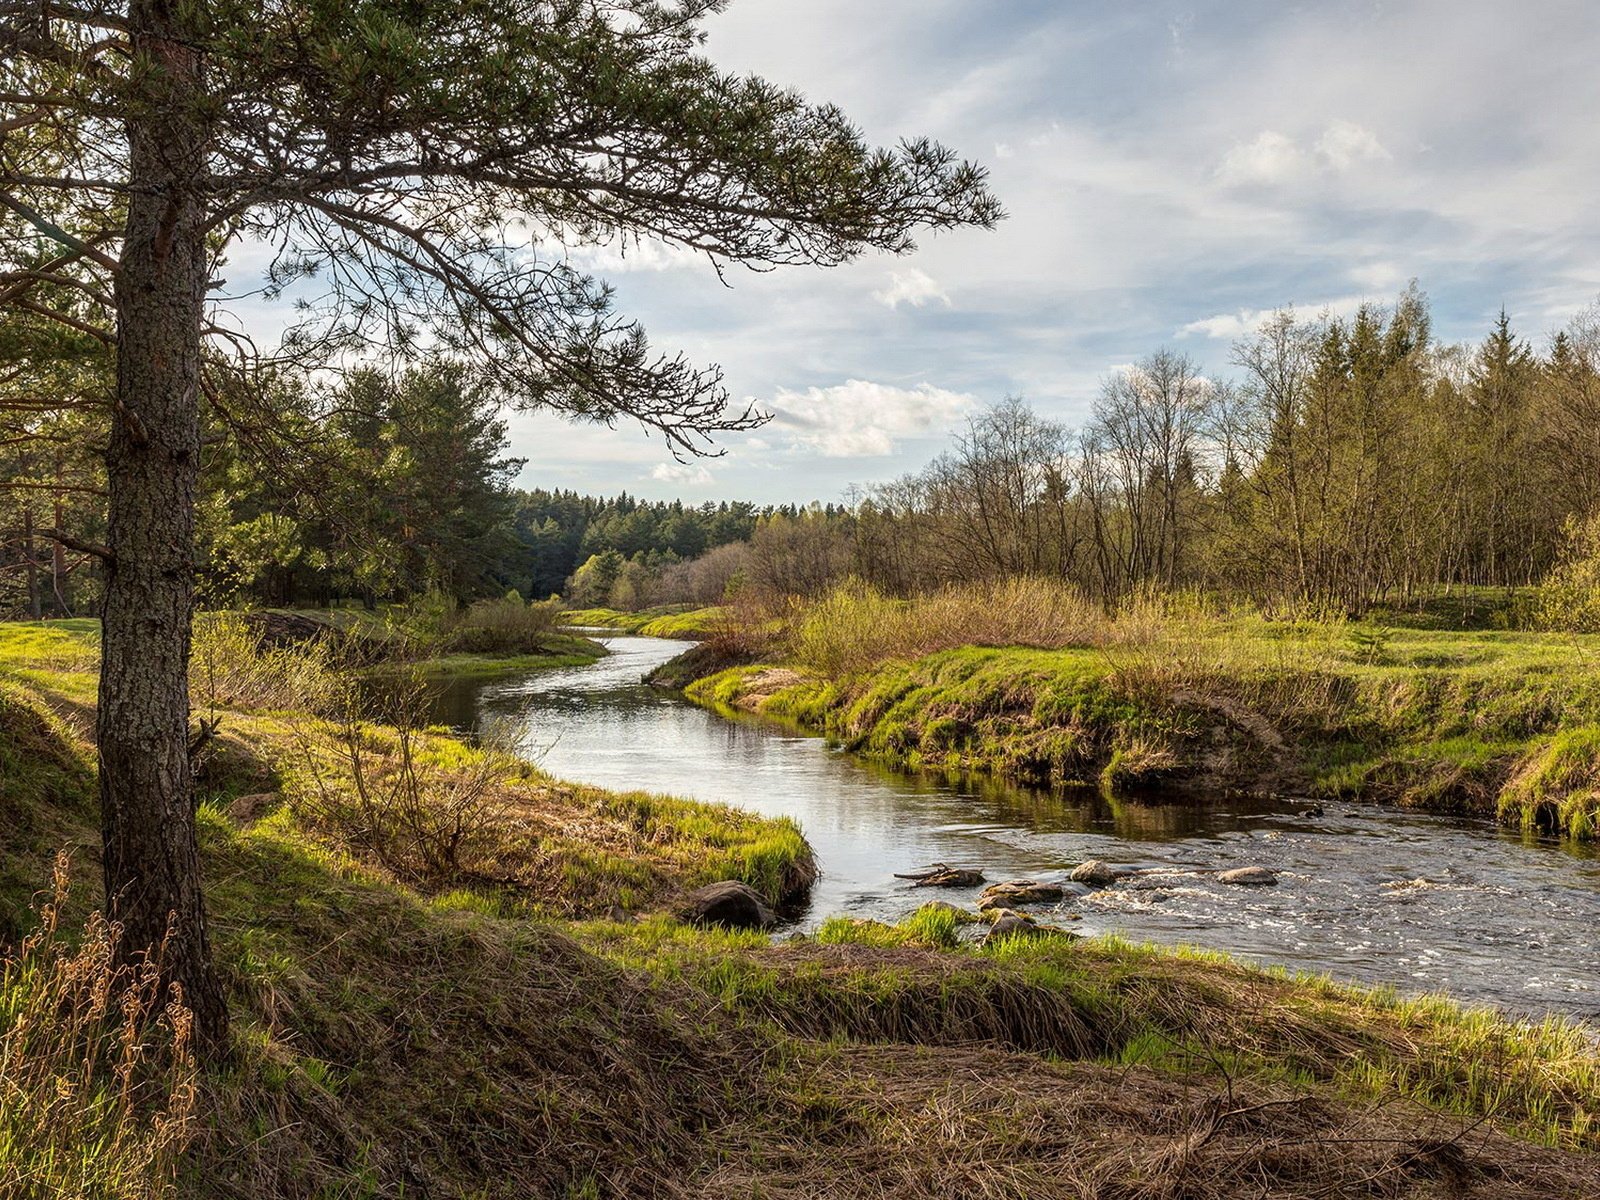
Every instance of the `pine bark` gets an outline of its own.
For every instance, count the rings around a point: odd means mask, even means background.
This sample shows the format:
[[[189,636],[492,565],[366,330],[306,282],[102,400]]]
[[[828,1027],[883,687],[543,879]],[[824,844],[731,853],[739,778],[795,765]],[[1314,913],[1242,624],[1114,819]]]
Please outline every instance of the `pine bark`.
[[[208,275],[202,195],[206,174],[206,135],[198,103],[202,90],[201,63],[166,0],[136,0],[130,9],[135,54],[143,57],[142,96],[127,120],[130,192],[116,296],[118,325],[116,397],[107,455],[111,561],[105,593],[97,733],[107,905],[123,928],[123,954],[130,958],[159,949],[165,983],[180,985],[202,1044],[220,1048],[226,1036],[227,1006],[211,956],[202,895],[188,747],[188,667],[194,583],[194,503],[200,448],[198,403],[202,308]]]

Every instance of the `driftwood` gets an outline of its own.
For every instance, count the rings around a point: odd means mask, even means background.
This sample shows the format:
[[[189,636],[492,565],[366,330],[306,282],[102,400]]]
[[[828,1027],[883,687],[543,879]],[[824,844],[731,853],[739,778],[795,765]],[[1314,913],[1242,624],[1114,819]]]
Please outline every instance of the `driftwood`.
[[[904,874],[896,873],[895,878],[910,880],[918,887],[968,887],[982,885],[986,880],[981,871],[965,868],[954,868],[944,863],[934,863],[925,871]]]

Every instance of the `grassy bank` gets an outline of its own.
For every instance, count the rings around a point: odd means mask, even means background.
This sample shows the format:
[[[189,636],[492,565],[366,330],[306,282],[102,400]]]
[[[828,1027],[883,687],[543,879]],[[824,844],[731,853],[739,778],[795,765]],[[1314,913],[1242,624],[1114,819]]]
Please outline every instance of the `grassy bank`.
[[[0,850],[11,944],[0,985],[1,1194],[77,1195],[88,1172],[120,1182],[95,1194],[215,1197],[822,1197],[1190,1197],[1319,1195],[1585,1197],[1600,1178],[1600,1066],[1586,1032],[1557,1022],[1534,1025],[1251,971],[1219,959],[1104,942],[1008,939],[984,948],[959,942],[954,917],[928,909],[896,927],[837,920],[802,942],[691,930],[662,914],[677,891],[705,878],[742,877],[774,899],[810,867],[794,828],[707,805],[573,787],[431,729],[371,724],[329,709],[318,662],[274,658],[230,679],[219,746],[200,766],[200,823],[214,939],[234,1011],[232,1059],[196,1077],[164,1025],[149,1036],[134,1103],[56,1086],[59,1078],[99,1079],[119,1030],[89,1021],[50,1047],[21,1037],[15,1015],[81,997],[45,986],[92,987],[115,999],[126,982],[45,967],[92,962],[95,937],[67,938],[97,904],[92,757],[83,736],[95,665],[81,629],[0,627]],[[385,834],[381,805],[351,820],[353,753],[371,781],[391,780],[402,763],[428,786],[414,819],[480,796],[470,852],[454,863],[429,860],[424,839]],[[14,946],[60,847],[73,847],[72,881],[54,941]],[[319,715],[283,702],[284,672]],[[640,919],[605,919],[617,904]]]
[[[833,598],[797,619],[763,665],[737,667],[693,682],[687,694],[700,701],[790,718],[862,752],[911,767],[993,771],[1025,782],[1087,784],[1125,790],[1231,789],[1377,799],[1435,811],[1494,815],[1508,825],[1590,839],[1600,824],[1600,638],[1501,631],[1456,631],[1138,609],[1116,620],[1094,613],[962,611],[963,597],[910,605],[857,595]]]
[[[575,628],[600,628],[655,637],[691,640],[698,640],[714,636],[729,619],[731,610],[716,606],[699,608],[670,606],[633,612],[604,608],[565,610],[560,615],[561,624]]]

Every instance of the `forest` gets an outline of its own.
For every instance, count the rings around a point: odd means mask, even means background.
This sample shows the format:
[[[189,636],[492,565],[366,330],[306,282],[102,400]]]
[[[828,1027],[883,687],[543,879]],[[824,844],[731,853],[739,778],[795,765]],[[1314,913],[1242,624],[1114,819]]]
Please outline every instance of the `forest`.
[[[1277,607],[1301,605],[1359,615],[1375,605],[1407,606],[1460,587],[1529,589],[1559,569],[1580,580],[1600,540],[1600,310],[1590,309],[1532,344],[1504,313],[1478,344],[1443,344],[1433,335],[1426,297],[1415,285],[1390,305],[1366,304],[1347,319],[1280,311],[1213,365],[1164,348],[1107,377],[1083,425],[1071,428],[1010,397],[973,414],[948,450],[921,471],[824,504],[803,496],[788,504],[647,502],[514,487],[518,468],[492,403],[445,363],[422,365],[392,379],[368,370],[328,391],[283,388],[276,405],[299,429],[281,473],[262,473],[237,452],[212,455],[201,481],[197,535],[201,597],[212,606],[379,605],[434,592],[461,604],[514,592],[531,601],[558,595],[577,608],[719,604],[745,588],[751,597],[817,596],[850,575],[906,598],[951,584],[1029,575],[1066,582],[1108,606],[1145,589],[1205,592]],[[8,440],[2,601],[15,616],[71,616],[95,607],[95,560],[37,532],[52,527],[85,544],[104,537],[103,470],[63,409]],[[1587,630],[1600,621],[1576,592],[1544,618]]]

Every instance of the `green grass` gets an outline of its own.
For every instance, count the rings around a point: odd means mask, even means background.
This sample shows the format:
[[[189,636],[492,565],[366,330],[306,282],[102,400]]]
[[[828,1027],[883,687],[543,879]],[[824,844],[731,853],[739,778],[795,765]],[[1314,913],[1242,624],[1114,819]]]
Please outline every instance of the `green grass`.
[[[414,663],[402,663],[387,667],[380,665],[371,669],[372,673],[383,673],[386,669],[413,671],[428,677],[489,677],[535,670],[564,668],[588,665],[607,655],[604,647],[589,639],[564,633],[548,633],[541,638],[541,650],[537,653],[497,654],[473,653],[448,653],[423,659]]]

